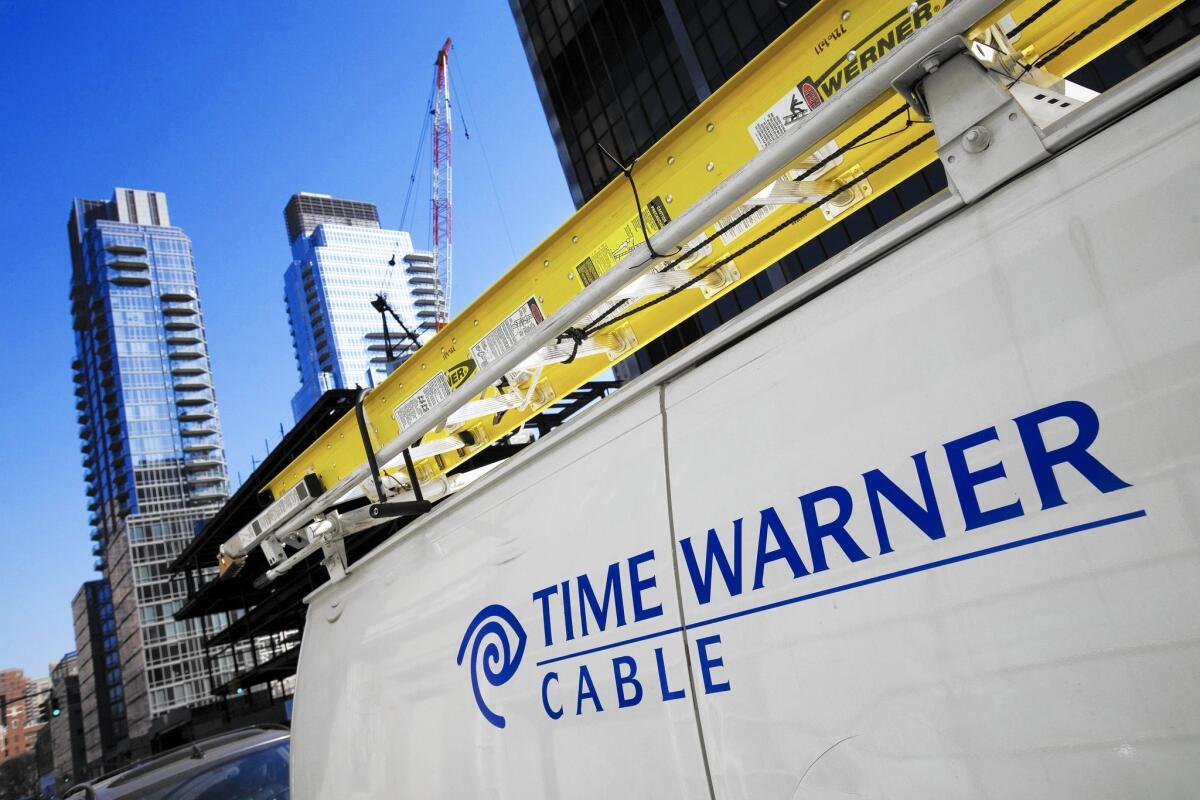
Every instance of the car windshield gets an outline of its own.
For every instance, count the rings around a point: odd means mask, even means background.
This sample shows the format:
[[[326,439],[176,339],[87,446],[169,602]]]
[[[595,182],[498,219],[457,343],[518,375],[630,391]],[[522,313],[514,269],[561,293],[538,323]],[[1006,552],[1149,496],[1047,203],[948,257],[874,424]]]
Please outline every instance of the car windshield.
[[[216,800],[289,800],[288,743],[283,742],[218,762],[199,772],[194,772],[182,779],[158,785],[147,791],[131,796],[130,800]]]

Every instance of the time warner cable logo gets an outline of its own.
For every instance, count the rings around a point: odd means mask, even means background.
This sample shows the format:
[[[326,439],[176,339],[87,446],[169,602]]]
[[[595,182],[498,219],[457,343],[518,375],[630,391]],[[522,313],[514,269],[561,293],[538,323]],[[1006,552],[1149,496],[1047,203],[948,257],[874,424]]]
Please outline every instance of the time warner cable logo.
[[[461,666],[470,644],[470,666],[472,686],[478,709],[490,723],[498,728],[505,728],[505,718],[490,709],[484,700],[480,690],[479,679],[481,669],[488,682],[497,687],[502,685],[514,676],[523,656],[526,640],[524,629],[511,611],[502,605],[492,604],[481,610],[471,622],[460,645],[456,662]]]
[[[1092,407],[1078,400],[1049,405],[912,455],[905,467],[866,470],[853,480],[829,485],[709,528],[706,533],[678,540],[679,576],[697,611],[694,620],[678,626],[667,621],[660,593],[674,586],[674,576],[659,584],[653,549],[533,591],[531,600],[547,653],[539,662],[541,707],[550,720],[614,710],[630,708],[652,698],[666,702],[681,699],[691,690],[709,695],[732,689],[720,633],[712,632],[716,624],[934,569],[1145,517],[1145,509],[1127,509],[1109,516],[1078,521],[1056,516],[1058,527],[1019,538],[970,544],[970,532],[1084,501],[1131,487],[1092,452],[1100,437],[1100,418]],[[513,679],[525,653],[528,635],[514,613],[502,604],[490,604],[469,623],[456,657],[460,667],[468,659],[474,699],[484,719],[502,729],[506,719],[489,707],[481,690],[481,677],[496,688]],[[813,582],[810,577],[843,564],[879,560],[880,570],[853,580]],[[931,555],[919,564],[888,567],[888,554],[922,544]],[[618,640],[588,647],[579,640],[628,625],[642,628]],[[666,653],[686,630],[684,658],[694,665],[694,682]],[[747,605],[722,613],[707,611],[711,602],[744,597]],[[786,599],[758,600],[763,587],[795,586]],[[1010,480],[1018,473],[1033,479],[1022,497]],[[640,625],[657,619],[662,628],[648,631]],[[1060,478],[1066,478],[1072,497],[1066,497]],[[938,553],[929,546],[959,545]]]

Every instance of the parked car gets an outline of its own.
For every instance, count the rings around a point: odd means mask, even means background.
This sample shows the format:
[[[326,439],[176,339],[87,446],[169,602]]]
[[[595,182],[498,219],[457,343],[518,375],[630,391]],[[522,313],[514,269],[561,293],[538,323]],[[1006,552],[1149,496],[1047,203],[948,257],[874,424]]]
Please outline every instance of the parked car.
[[[284,727],[264,725],[225,733],[171,750],[91,782],[71,787],[63,800],[289,800],[289,731]]]

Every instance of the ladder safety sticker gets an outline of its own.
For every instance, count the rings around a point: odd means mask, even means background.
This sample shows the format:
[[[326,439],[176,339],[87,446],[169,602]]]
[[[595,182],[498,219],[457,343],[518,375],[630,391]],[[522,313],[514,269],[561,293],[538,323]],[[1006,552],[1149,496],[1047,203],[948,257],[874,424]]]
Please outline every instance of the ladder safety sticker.
[[[763,150],[770,144],[781,137],[792,127],[798,124],[822,102],[822,96],[810,77],[806,77],[775,103],[747,129],[759,150]]]
[[[484,367],[505,355],[523,338],[534,330],[545,321],[545,316],[536,298],[531,297],[469,349],[477,367]]]
[[[772,206],[760,206],[757,210],[720,235],[722,243],[727,246],[765,218],[777,208]],[[718,220],[717,227],[721,229],[730,224],[742,214],[751,208],[747,206],[739,206],[734,212]]]
[[[608,270],[613,265],[629,254],[635,247],[644,241],[642,223],[644,219],[647,234],[653,235],[670,221],[670,216],[661,198],[657,196],[646,203],[641,215],[634,214],[623,227],[606,238],[603,243],[577,265],[575,271],[579,276],[582,285],[587,286]]]
[[[449,396],[451,389],[446,373],[439,372],[410,397],[396,407],[393,412],[393,416],[401,431],[411,425],[437,404]]]

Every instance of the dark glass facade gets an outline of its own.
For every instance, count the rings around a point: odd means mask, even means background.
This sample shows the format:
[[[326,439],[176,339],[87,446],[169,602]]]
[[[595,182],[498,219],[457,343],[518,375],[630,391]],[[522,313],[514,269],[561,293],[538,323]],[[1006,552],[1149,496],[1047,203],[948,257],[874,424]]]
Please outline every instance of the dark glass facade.
[[[641,154],[815,4],[817,0],[509,0],[573,199],[578,208],[617,175],[616,168],[599,153],[598,143],[626,162]],[[621,363],[614,370],[620,379],[635,376],[946,186],[944,172],[936,162],[854,213],[842,217],[833,227]],[[1200,26],[1200,0],[1185,3],[1071,78],[1097,91],[1107,88],[1192,36]]]

